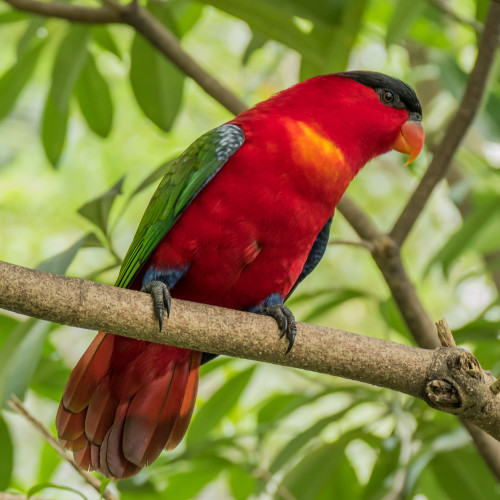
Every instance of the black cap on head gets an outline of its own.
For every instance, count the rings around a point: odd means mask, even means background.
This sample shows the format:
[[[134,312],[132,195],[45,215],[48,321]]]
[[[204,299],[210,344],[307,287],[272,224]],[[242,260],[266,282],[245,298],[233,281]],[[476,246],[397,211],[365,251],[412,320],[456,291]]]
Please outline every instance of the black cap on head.
[[[391,77],[377,72],[363,71],[351,71],[349,72],[337,73],[338,76],[346,77],[356,81],[375,90],[383,104],[392,107],[399,109],[406,109],[410,114],[411,119],[418,121],[422,120],[422,110],[421,105],[413,89],[400,80]]]

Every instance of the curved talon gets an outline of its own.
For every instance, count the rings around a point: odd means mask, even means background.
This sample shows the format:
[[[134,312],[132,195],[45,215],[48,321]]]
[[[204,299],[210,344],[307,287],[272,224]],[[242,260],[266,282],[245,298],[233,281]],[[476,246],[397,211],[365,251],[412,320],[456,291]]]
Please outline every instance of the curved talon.
[[[159,281],[151,281],[141,289],[141,292],[148,293],[152,296],[154,308],[155,313],[158,318],[159,322],[159,329],[161,333],[163,322],[164,312],[166,308],[167,314],[167,318],[169,318],[171,309],[171,296],[169,291],[167,287],[163,282]]]
[[[296,325],[296,321],[293,314],[288,307],[282,304],[267,306],[261,306],[257,312],[258,314],[267,315],[275,319],[281,332],[280,338],[286,337],[289,343],[286,353],[287,355],[293,347],[297,331]]]

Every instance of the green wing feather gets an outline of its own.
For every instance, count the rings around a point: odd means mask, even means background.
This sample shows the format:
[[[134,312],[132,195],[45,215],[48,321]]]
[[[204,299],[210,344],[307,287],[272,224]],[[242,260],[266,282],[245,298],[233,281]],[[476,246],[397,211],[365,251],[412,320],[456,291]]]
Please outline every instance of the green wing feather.
[[[127,287],[145,262],[185,209],[198,193],[212,178],[235,152],[240,148],[244,141],[243,131],[237,126],[232,124],[225,124],[208,132],[195,141],[181,156],[172,161],[153,196],[146,210],[122,265],[115,287]]]

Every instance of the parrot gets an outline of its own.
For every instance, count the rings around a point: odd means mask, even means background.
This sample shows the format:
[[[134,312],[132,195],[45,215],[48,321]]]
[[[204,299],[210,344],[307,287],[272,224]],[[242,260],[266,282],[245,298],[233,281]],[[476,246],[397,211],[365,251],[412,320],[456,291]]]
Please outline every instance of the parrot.
[[[377,72],[351,71],[312,77],[276,94],[201,136],[170,164],[144,214],[120,270],[116,286],[150,293],[161,331],[164,314],[170,315],[171,297],[274,317],[290,352],[297,332],[295,317],[284,302],[318,264],[326,249],[335,208],[351,181],[368,161],[393,149],[409,156],[408,164],[420,154],[424,141],[421,105],[412,87],[397,79]],[[71,373],[57,411],[56,426],[59,438],[81,468],[97,471],[113,479],[129,478],[157,459],[163,449],[173,450],[185,435],[194,409],[201,365],[216,355],[99,332]]]

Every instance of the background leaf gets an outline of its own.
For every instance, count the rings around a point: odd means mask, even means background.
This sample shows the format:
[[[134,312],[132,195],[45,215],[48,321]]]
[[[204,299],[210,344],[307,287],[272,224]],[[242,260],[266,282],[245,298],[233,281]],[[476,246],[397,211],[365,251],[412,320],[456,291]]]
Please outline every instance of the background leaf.
[[[0,472],[0,490],[6,490],[9,486],[13,469],[14,451],[13,445],[7,425],[0,413],[0,465],[1,463]]]
[[[42,128],[42,140],[46,154],[51,163],[56,166],[62,151],[65,140],[69,113],[70,99],[75,84],[88,56],[87,49],[87,44],[89,36],[89,28],[80,25],[70,26],[66,36],[60,43],[52,73],[52,84],[45,103]]]
[[[113,106],[110,91],[106,81],[99,72],[93,57],[90,53],[76,83],[75,92],[81,111],[91,130],[102,137],[107,137],[111,130],[113,117]]]

